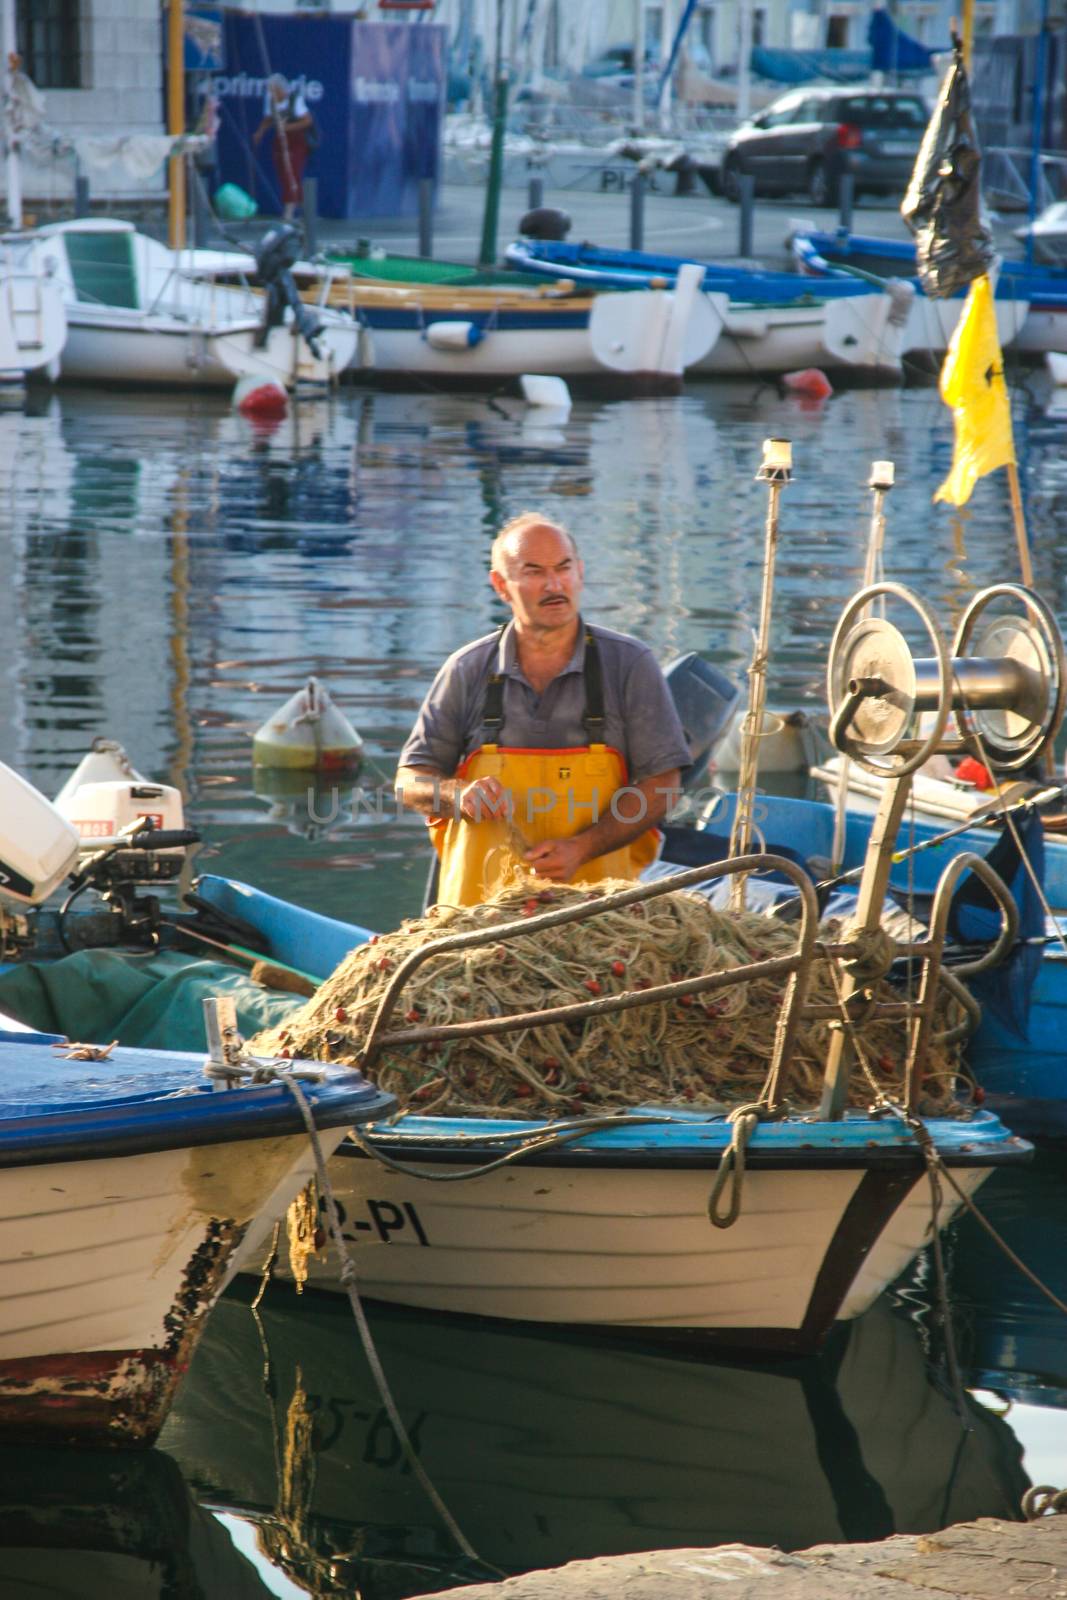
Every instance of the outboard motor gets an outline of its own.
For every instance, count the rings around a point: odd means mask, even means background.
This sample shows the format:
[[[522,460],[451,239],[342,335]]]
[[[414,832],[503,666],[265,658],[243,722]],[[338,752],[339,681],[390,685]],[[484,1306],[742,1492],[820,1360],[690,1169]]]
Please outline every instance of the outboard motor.
[[[269,230],[261,239],[255,250],[257,272],[266,291],[266,303],[264,319],[256,338],[256,348],[263,348],[272,328],[282,325],[286,307],[292,310],[295,325],[316,358],[320,358],[322,353],[317,342],[322,331],[322,325],[301,299],[291,272],[300,254],[302,241],[299,231],[285,223]]]

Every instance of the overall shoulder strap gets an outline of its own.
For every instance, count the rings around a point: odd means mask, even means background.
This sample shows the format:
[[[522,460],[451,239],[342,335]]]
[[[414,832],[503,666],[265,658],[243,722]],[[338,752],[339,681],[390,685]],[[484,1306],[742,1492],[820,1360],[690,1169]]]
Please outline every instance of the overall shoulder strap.
[[[602,666],[598,644],[591,630],[587,628],[585,632],[584,680],[585,686],[585,708],[583,722],[589,744],[603,743],[605,722]]]
[[[503,724],[504,703],[503,703],[505,679],[500,669],[499,657],[501,644],[507,624],[504,624],[499,631],[494,647],[494,667],[486,686],[481,720],[482,724],[493,736],[489,742],[500,743],[499,734]]]

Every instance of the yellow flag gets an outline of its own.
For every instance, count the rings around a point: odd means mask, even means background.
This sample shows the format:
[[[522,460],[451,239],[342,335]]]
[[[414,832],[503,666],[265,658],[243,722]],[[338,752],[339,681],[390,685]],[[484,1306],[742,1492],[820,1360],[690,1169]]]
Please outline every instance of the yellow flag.
[[[954,412],[955,442],[952,470],[933,498],[959,506],[968,500],[978,477],[1015,461],[1009,399],[1004,378],[1003,360],[999,345],[992,290],[988,278],[983,275],[973,281],[961,316],[952,335],[940,378],[940,396]]]

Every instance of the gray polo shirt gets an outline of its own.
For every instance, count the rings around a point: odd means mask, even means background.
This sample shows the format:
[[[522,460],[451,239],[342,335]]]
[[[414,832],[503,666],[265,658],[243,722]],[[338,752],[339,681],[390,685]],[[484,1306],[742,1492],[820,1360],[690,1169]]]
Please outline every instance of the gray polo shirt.
[[[425,699],[400,756],[400,765],[429,768],[447,777],[453,775],[463,759],[482,744],[491,742],[512,747],[544,749],[581,747],[590,741],[582,719],[586,701],[584,676],[586,624],[580,622],[575,650],[567,666],[539,696],[519,667],[513,625],[470,643],[446,659]],[[631,783],[690,764],[689,749],[663,674],[650,649],[633,637],[597,626],[587,625],[597,642],[601,664],[605,717],[602,741],[624,755]],[[498,731],[485,730],[482,721],[487,683],[495,668],[504,676],[503,725]]]

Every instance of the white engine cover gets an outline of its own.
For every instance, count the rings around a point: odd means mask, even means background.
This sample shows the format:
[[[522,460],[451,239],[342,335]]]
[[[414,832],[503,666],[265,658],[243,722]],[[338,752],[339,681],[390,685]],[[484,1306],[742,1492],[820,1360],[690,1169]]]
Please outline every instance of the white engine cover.
[[[0,899],[20,905],[37,905],[49,897],[76,864],[80,837],[70,823],[48,799],[11,769],[0,762]]]
[[[137,778],[126,778],[82,782],[77,787],[65,786],[56,802],[56,808],[67,818],[79,837],[82,852],[95,851],[115,841],[116,836],[127,827],[150,820],[157,829],[180,829],[184,827],[183,801],[178,788]],[[185,854],[182,847],[158,853],[164,856]]]

